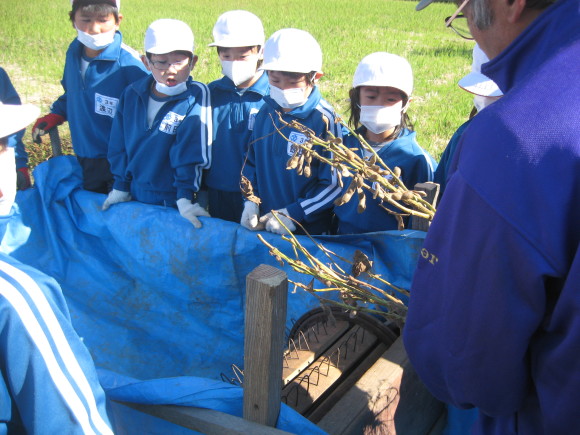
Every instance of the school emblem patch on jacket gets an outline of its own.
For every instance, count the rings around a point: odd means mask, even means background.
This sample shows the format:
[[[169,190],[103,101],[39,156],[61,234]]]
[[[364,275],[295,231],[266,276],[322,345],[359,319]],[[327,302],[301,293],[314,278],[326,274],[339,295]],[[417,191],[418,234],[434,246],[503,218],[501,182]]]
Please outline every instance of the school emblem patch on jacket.
[[[185,115],[180,115],[174,112],[169,111],[165,116],[161,122],[159,128],[160,131],[171,135],[175,135],[179,126],[185,117]]]
[[[300,145],[306,142],[308,138],[304,134],[293,131],[289,136],[289,140],[287,146],[287,152],[288,156],[293,156],[297,148],[297,144]],[[298,155],[302,155],[302,149],[299,149]]]
[[[119,99],[112,97],[95,93],[95,113],[102,115],[108,116],[114,118],[119,100]]]

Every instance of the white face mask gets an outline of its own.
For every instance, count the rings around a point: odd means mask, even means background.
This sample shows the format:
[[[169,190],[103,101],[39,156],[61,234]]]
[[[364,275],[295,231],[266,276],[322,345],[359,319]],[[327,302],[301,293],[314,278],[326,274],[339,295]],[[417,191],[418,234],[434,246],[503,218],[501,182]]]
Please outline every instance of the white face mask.
[[[370,131],[376,134],[380,134],[401,124],[402,118],[402,102],[391,106],[360,106],[360,122]]]
[[[77,29],[77,38],[82,44],[91,49],[97,51],[101,50],[105,48],[113,42],[115,37],[116,29],[112,29],[111,31],[103,33],[92,35]]]
[[[279,104],[282,108],[289,109],[293,109],[301,106],[306,102],[308,98],[305,92],[307,88],[295,88],[287,89],[283,90],[275,86],[270,85],[270,97]]]
[[[0,198],[0,216],[5,216],[10,213],[16,194],[16,177],[15,152],[13,147],[7,147],[4,151],[0,152],[0,191],[2,195]]]
[[[187,90],[187,82],[185,81],[178,84],[170,87],[163,83],[156,81],[156,90],[161,93],[169,96],[173,96],[181,94]]]
[[[234,85],[237,86],[249,80],[255,76],[257,68],[258,56],[251,56],[248,60],[242,61],[229,61],[221,60],[222,69],[222,73],[233,81]]]
[[[497,97],[488,97],[476,95],[475,97],[474,95],[474,104],[478,112],[479,112],[494,102],[499,98]]]

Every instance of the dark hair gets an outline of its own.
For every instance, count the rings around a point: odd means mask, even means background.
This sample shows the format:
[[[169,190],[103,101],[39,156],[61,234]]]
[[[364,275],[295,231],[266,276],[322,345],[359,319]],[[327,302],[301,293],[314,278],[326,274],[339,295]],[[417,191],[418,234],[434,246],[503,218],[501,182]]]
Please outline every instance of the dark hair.
[[[250,46],[234,47],[237,48],[243,48],[250,49],[257,48],[258,52],[260,51],[261,46],[259,45],[252,45],[254,46]],[[216,47],[218,54],[222,51],[227,48],[235,48],[233,47],[228,47],[216,46]]]
[[[252,46],[245,46],[240,48],[245,48],[250,49],[257,48],[258,53],[260,52],[261,46],[259,45],[256,45]],[[217,51],[218,55],[226,48],[230,48],[231,47],[226,47],[216,46]],[[263,62],[263,59],[259,59],[257,64],[257,68],[260,68]]]
[[[304,77],[308,85],[315,87],[315,76],[317,73],[317,71],[312,71],[308,73],[295,72],[281,71],[276,71],[278,72],[284,76],[289,77],[293,79],[298,80],[303,77]]]
[[[495,15],[489,4],[489,0],[472,0],[469,4],[473,11],[473,22],[476,27],[481,30],[488,29],[493,23],[495,19]],[[526,3],[525,8],[529,10],[541,10],[545,9],[559,0],[527,0]],[[513,4],[515,0],[508,0],[509,4]]]
[[[546,8],[550,6],[556,2],[558,0],[527,0],[525,8],[530,9],[541,10]],[[510,5],[514,3],[515,0],[508,0]]]
[[[349,119],[349,124],[355,131],[361,126],[366,129],[360,122],[360,87],[351,88],[349,92],[350,104],[349,110],[350,114]],[[397,126],[393,132],[386,140],[388,141],[393,140],[398,136],[402,129],[407,129],[413,132],[414,127],[406,111],[402,114],[401,123]],[[406,105],[409,99],[405,93],[401,92],[403,107]]]
[[[170,52],[179,54],[186,55],[189,57],[190,61],[190,63],[194,56],[194,55],[192,52],[184,50],[178,50]],[[148,60],[151,60],[151,56],[155,54],[155,55],[158,53],[154,53],[146,52],[146,56]],[[167,53],[162,53],[165,54],[169,54]]]
[[[115,18],[116,23],[119,24],[119,12],[118,8],[106,0],[78,0],[74,1],[72,9],[69,14],[71,22],[74,22],[75,16],[77,11],[81,10],[86,13],[94,13],[106,16],[113,14]]]

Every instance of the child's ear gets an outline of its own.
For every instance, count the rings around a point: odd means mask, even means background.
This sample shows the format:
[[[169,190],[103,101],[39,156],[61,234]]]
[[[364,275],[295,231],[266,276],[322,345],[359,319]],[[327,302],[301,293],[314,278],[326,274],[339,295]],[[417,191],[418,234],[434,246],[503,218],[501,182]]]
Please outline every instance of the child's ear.
[[[413,100],[413,98],[409,98],[407,102],[403,108],[402,111],[402,113],[406,113],[406,112],[408,109],[410,104]]]
[[[198,60],[198,56],[197,55],[193,55],[191,62],[191,69],[193,70]]]
[[[145,66],[148,71],[151,71],[150,65],[148,59],[146,55],[141,55],[141,60]]]
[[[118,15],[118,19],[116,23],[116,30],[118,30],[121,22],[123,18],[123,15],[119,13]]]
[[[314,77],[314,81],[316,82],[325,74],[322,72],[317,72]]]

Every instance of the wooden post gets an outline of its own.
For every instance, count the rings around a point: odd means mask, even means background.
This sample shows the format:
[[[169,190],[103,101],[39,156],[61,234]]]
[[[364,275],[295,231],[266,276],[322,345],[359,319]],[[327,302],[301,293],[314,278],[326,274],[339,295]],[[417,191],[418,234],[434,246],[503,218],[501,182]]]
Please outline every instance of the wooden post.
[[[414,185],[414,190],[418,190],[426,192],[427,196],[423,199],[434,206],[437,202],[440,187],[439,184],[431,182],[426,182],[424,183],[418,183]],[[425,232],[429,229],[430,223],[427,219],[415,216],[412,216],[409,228],[416,230],[425,231]]]
[[[288,279],[285,272],[272,266],[261,265],[248,274],[246,280],[245,338],[244,343],[244,393],[243,416],[246,420],[270,426],[275,426],[280,409],[285,325],[286,320]]]
[[[167,421],[176,425],[202,433],[206,435],[244,435],[248,434],[257,435],[289,435],[291,433],[251,422],[235,416],[221,412],[209,409],[170,405],[151,405],[123,402],[114,402],[142,412]]]

